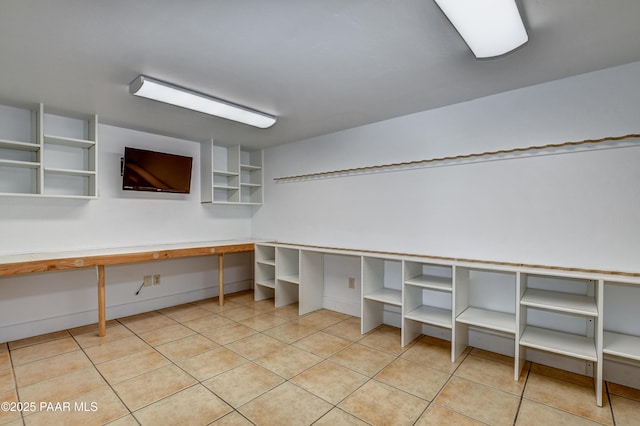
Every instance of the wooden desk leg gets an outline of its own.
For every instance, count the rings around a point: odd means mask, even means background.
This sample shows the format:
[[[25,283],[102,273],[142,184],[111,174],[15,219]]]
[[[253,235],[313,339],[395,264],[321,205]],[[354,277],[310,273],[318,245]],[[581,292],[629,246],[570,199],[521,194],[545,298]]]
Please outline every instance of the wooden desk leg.
[[[218,270],[219,292],[219,306],[223,306],[224,304],[224,269],[223,254],[218,254]]]
[[[106,311],[105,288],[105,276],[104,265],[97,265],[98,281],[98,336],[103,338],[106,334]]]

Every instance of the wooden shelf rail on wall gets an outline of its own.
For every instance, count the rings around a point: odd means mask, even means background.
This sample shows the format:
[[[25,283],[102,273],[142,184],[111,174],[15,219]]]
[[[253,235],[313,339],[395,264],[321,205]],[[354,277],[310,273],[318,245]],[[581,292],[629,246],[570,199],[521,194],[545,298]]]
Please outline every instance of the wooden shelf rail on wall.
[[[359,167],[319,172],[297,175],[278,177],[272,179],[277,182],[283,182],[315,179],[333,177],[338,177],[346,175],[387,171],[391,169],[400,169],[413,168],[441,162],[450,162],[479,159],[486,157],[493,157],[551,150],[589,145],[600,145],[613,142],[625,141],[636,138],[640,138],[640,134],[626,134],[628,135],[606,137],[599,139],[592,139],[551,144],[515,148],[477,153],[463,154],[455,156],[449,156],[418,160]]]

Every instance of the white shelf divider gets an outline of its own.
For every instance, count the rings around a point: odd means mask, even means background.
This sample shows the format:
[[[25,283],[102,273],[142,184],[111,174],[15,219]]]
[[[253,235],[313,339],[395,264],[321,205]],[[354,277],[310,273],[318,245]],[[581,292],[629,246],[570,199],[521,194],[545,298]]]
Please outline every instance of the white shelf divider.
[[[520,340],[520,344],[524,346],[590,361],[597,362],[598,360],[597,353],[593,338],[531,326],[527,326],[524,331]]]
[[[598,311],[594,298],[589,296],[567,293],[528,288],[521,300],[521,304],[526,306],[562,312],[579,315],[594,317],[598,315]]]
[[[402,302],[401,291],[385,288],[383,288],[372,292],[363,296],[365,299],[379,302],[391,305],[397,306],[401,306]]]
[[[469,307],[456,318],[456,321],[465,324],[493,330],[511,334],[515,334],[516,318],[514,314],[492,311],[473,307]]]
[[[608,331],[604,331],[603,347],[603,351],[605,354],[612,355],[637,361],[640,361],[640,337],[634,336]]]
[[[451,310],[448,310],[440,308],[423,305],[406,314],[404,318],[430,325],[451,329],[452,327],[452,317]]]
[[[452,290],[452,279],[449,277],[441,277],[425,275],[421,275],[405,280],[405,284],[409,284],[411,285],[435,290],[451,292]]]

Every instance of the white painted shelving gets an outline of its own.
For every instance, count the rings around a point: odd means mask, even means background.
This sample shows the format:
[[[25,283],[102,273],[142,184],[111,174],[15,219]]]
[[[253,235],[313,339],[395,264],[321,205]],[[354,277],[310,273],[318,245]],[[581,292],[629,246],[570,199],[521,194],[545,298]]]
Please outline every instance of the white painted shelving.
[[[33,109],[8,107],[4,106],[0,107],[0,115],[7,114],[7,119],[0,119],[1,126],[0,131],[0,195],[23,196],[40,196],[64,198],[91,199],[98,197],[98,143],[97,130],[98,120],[96,115],[76,116],[62,115],[55,111],[50,111],[41,104]]]
[[[218,146],[213,141],[201,144],[201,203],[251,205],[261,205],[263,201],[263,154],[262,150],[251,151],[243,149],[240,145],[226,146]]]
[[[640,277],[626,277],[572,270],[536,268],[476,262],[422,258],[414,255],[376,254],[354,250],[321,248],[274,243],[257,243],[256,248],[256,299],[275,296],[275,306],[299,302],[301,315],[322,308],[326,274],[335,288],[335,276],[325,270],[324,256],[343,256],[360,261],[360,276],[352,279],[361,281],[361,330],[363,334],[382,324],[394,324],[399,316],[402,336],[401,344],[405,346],[424,333],[436,329],[451,336],[451,358],[454,362],[468,346],[473,331],[485,331],[513,344],[514,365],[513,378],[518,380],[527,359],[527,350],[534,350],[576,359],[588,366],[592,364],[597,405],[602,405],[603,355],[620,358],[631,362],[640,362],[640,337],[631,324],[624,331],[603,327],[603,290],[606,285],[610,289],[621,288],[625,291],[640,291]],[[629,312],[615,314],[628,316]]]

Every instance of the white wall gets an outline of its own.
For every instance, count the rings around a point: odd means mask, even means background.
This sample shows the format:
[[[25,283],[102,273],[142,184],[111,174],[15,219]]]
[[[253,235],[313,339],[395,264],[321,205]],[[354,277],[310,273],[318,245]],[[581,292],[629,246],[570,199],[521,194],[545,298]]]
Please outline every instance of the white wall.
[[[640,272],[637,255],[640,251],[640,140],[596,150],[578,150],[565,154],[546,152],[542,155],[402,170],[275,183],[272,178],[389,163],[640,133],[638,114],[640,108],[640,62],[377,123],[265,150],[265,205],[253,216],[253,236],[292,243],[511,262]],[[632,308],[640,303],[640,289],[623,286],[608,286],[605,292],[605,329],[627,331],[640,320],[640,313]],[[469,339],[473,346],[508,354],[513,352],[513,340],[474,330]],[[529,359],[586,374],[590,373],[590,364],[528,350]],[[531,314],[531,322],[584,334],[589,326],[585,320],[557,322],[557,317]],[[490,291],[482,296],[498,311],[513,312],[516,297]],[[607,376],[618,382],[631,384],[624,374],[630,367],[608,361]],[[346,280],[345,274],[325,284],[325,293],[340,288],[350,302],[353,298],[344,291]],[[426,329],[422,331],[444,338],[442,331]],[[399,316],[389,312],[390,323],[399,323]]]
[[[407,252],[491,260],[636,271],[640,240],[638,213],[640,209],[640,146],[466,164],[282,183],[274,183],[274,177],[394,162],[637,133],[640,104],[639,63],[623,66],[394,119],[265,150],[265,205],[256,214],[253,221],[253,235],[282,241],[339,247]]]
[[[252,208],[245,206],[214,206],[200,204],[200,143],[166,137],[111,126],[99,125],[99,199],[87,201],[61,199],[10,197],[0,197],[0,254],[129,246],[243,238],[250,237]],[[96,272],[92,269],[69,271],[1,278],[0,317],[0,342],[89,323],[97,322],[97,297]],[[113,318],[217,295],[217,260],[212,257],[204,257],[128,265],[106,268],[107,316]],[[120,161],[125,145],[193,157],[191,193],[187,195],[121,191]],[[225,255],[227,291],[236,291],[249,287],[251,280],[251,254]],[[143,289],[140,295],[134,296],[144,275],[161,274],[162,285]]]

